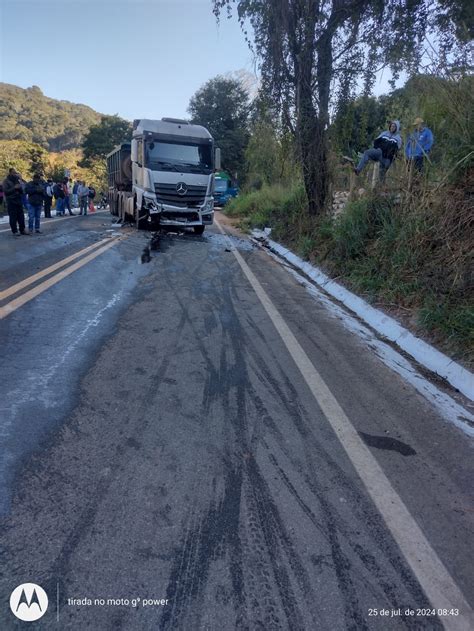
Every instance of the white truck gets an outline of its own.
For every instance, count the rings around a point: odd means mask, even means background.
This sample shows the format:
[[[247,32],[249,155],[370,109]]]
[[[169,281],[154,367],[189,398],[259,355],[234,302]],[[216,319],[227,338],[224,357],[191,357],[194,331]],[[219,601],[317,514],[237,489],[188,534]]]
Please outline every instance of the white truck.
[[[109,189],[108,198],[111,213],[123,221],[132,219],[138,228],[192,228],[196,234],[203,234],[206,225],[213,224],[214,210],[213,185],[214,171],[221,168],[220,150],[215,148],[212,136],[205,128],[180,119],[164,118],[160,120],[143,119],[134,121],[132,139],[116,147],[107,157],[107,165]]]

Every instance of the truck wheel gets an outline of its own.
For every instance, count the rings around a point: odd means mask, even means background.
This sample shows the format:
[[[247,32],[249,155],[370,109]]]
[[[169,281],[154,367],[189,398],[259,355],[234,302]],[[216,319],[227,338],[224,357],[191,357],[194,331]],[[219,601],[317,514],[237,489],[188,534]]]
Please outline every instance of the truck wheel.
[[[201,235],[204,233],[205,227],[206,226],[196,226],[192,229],[194,230],[194,234]]]
[[[143,230],[147,229],[148,225],[148,211],[142,207],[139,211],[137,207],[136,209],[136,225],[137,229],[142,230]]]

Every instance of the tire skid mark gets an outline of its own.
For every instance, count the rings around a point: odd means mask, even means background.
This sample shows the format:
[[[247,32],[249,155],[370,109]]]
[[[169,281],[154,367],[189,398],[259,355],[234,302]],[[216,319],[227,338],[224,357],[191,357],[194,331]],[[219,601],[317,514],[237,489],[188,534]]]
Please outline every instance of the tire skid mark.
[[[194,609],[191,605],[204,593],[211,563],[215,559],[216,551],[222,556],[226,547],[230,549],[230,567],[237,628],[248,628],[245,616],[249,604],[257,619],[251,622],[266,629],[285,629],[289,622],[295,629],[304,628],[303,622],[288,574],[281,562],[277,562],[274,548],[284,541],[287,554],[294,566],[296,554],[290,543],[269,490],[256,465],[249,469],[249,462],[253,462],[250,447],[255,441],[256,433],[249,441],[248,430],[248,398],[252,403],[254,393],[249,384],[243,340],[244,335],[231,298],[224,303],[228,306],[218,313],[223,333],[233,351],[234,366],[228,370],[227,352],[220,354],[220,368],[217,378],[219,387],[212,390],[208,387],[202,404],[207,411],[214,392],[220,401],[224,391],[229,406],[231,394],[235,402],[236,412],[226,417],[234,431],[235,453],[225,458],[225,484],[223,500],[212,500],[208,511],[194,528],[193,534],[182,542],[182,550],[176,554],[176,560],[186,557],[188,567],[193,568],[195,575],[183,573],[182,564],[176,561],[170,577],[168,597],[176,603],[172,613],[164,612],[161,622],[162,628],[189,628],[189,617]],[[249,580],[255,587],[254,594],[260,594],[263,583],[265,590],[266,611],[262,621],[257,600],[252,595],[250,603],[246,590],[242,565],[242,545],[238,527],[243,530],[243,538],[260,539],[256,546],[259,567],[265,571],[269,558],[279,593],[279,603],[275,600],[268,575],[258,575],[258,581]],[[245,477],[245,505],[250,514],[250,523],[255,525],[249,529],[240,524],[242,477]],[[272,527],[269,531],[267,510],[262,513],[261,503],[273,507]],[[285,624],[278,618],[282,603],[285,614]],[[302,588],[310,590],[310,578],[306,577]],[[232,512],[229,506],[229,495],[234,498]],[[227,534],[221,533],[221,524],[227,525]],[[200,622],[194,617],[191,626],[196,627]],[[299,573],[304,574],[303,564],[299,562]],[[242,456],[246,463],[244,475],[242,471]],[[203,354],[210,363],[204,348]],[[256,422],[260,418],[257,409]]]
[[[106,479],[97,479],[96,475],[88,475],[86,496],[81,490],[83,508],[62,537],[63,543],[59,546],[57,555],[47,570],[47,574],[38,576],[42,583],[51,593],[55,593],[57,577],[74,575],[71,569],[71,561],[78,547],[91,532],[99,509],[114,482],[116,472],[122,469],[124,454],[135,449],[136,439],[144,433],[153,421],[152,419],[147,420],[143,413],[156,395],[156,387],[144,388],[145,393],[136,407],[143,412],[137,414],[135,423],[129,423],[125,432],[120,432],[114,438],[115,445],[113,451],[104,444],[101,452],[94,457],[100,457],[100,467],[109,467],[110,473]],[[24,473],[18,493],[23,503],[35,504],[28,497],[36,497],[35,484],[43,486],[43,478],[54,479],[69,487],[78,483],[72,474],[67,478],[64,471],[56,468],[55,460],[34,457]],[[64,434],[67,430],[67,440],[86,439],[89,435],[74,423],[64,427],[58,435],[50,449],[54,451],[54,447]],[[168,358],[164,357],[159,366],[148,378],[150,382],[159,388],[166,374],[169,363]],[[96,417],[102,417],[107,422],[108,412],[96,408],[88,403],[87,399],[79,410],[82,416],[87,418],[89,409]],[[122,627],[130,614],[126,611],[117,612],[114,629]],[[10,556],[4,552],[4,567],[12,563],[17,551],[12,549]],[[67,599],[69,594],[67,582],[59,581],[62,598]],[[82,461],[80,465],[82,470],[86,467],[91,472],[98,470],[95,462],[86,463]],[[176,337],[178,341],[185,321],[181,319],[177,325]],[[24,475],[28,472],[28,489],[23,493],[23,486],[26,482]],[[37,462],[41,463],[35,474],[30,473],[37,467]],[[46,471],[42,462],[46,462],[48,467]],[[3,532],[7,533],[9,529],[5,527]]]
[[[325,498],[324,489],[318,489],[315,493],[314,486],[309,480],[317,480],[317,473],[314,469],[315,449],[317,455],[322,456],[326,464],[336,471],[338,483],[342,483],[359,504],[363,502],[367,507],[367,512],[374,509],[367,504],[367,498],[363,497],[354,487],[353,482],[321,446],[307,425],[308,418],[303,418],[304,411],[298,403],[296,390],[278,363],[282,379],[289,393],[288,397],[269,370],[263,359],[253,348],[249,351],[258,367],[260,381],[269,387],[288,412],[304,442],[305,448],[308,455],[307,462],[314,471],[314,476],[303,475],[308,487],[322,504],[322,515],[330,515],[330,506]],[[345,570],[337,550],[341,547],[338,541],[334,539],[333,530],[326,528],[322,529],[312,513],[312,522],[322,533],[331,546],[335,563],[335,568],[338,573],[338,581],[346,608],[346,614],[353,610],[355,594],[347,580],[350,576]],[[382,552],[401,579],[403,584],[408,591],[414,594],[414,604],[423,603],[429,607],[427,599],[416,580],[406,568],[399,557],[395,557],[380,535],[378,537]],[[301,463],[295,460],[286,445],[286,440],[259,398],[255,397],[259,412],[265,423],[278,439],[279,446],[297,471],[301,471]],[[356,554],[363,566],[373,575],[374,566],[369,564],[367,559],[373,558],[360,544],[354,544],[350,533],[342,527],[338,526],[340,532],[345,535],[347,542]],[[394,609],[399,607],[399,598],[396,594],[394,586],[381,579],[387,573],[378,565],[377,575],[383,591]],[[377,533],[386,532],[386,527],[382,522],[374,527]],[[365,622],[359,608],[358,617],[363,629]],[[293,486],[290,490],[300,504],[301,501]],[[332,525],[344,523],[342,518],[336,520],[332,518]],[[413,619],[407,618],[408,624],[413,625]],[[351,604],[347,607],[348,599]],[[335,544],[336,550],[332,549]],[[287,477],[285,483],[289,482]]]
[[[267,483],[264,479],[255,460],[251,457],[247,462],[247,487],[246,500],[251,519],[254,518],[259,527],[253,533],[254,539],[261,542],[256,544],[260,548],[261,558],[269,560],[278,591],[280,602],[286,617],[286,625],[278,620],[277,607],[273,598],[268,596],[264,624],[272,623],[268,628],[283,629],[290,628],[294,631],[305,630],[305,626],[289,574],[283,562],[283,556],[293,573],[293,577],[305,598],[305,605],[313,618],[313,622],[318,621],[310,602],[314,602],[315,596],[312,592],[309,577],[294,547],[284,525]],[[260,564],[263,583],[271,593],[271,587],[268,582],[268,576],[265,572],[265,562]]]
[[[269,456],[281,478],[306,515],[323,536],[329,544],[333,561],[332,567],[335,571],[341,592],[344,596],[347,624],[355,617],[361,629],[366,629],[363,615],[358,606],[357,595],[351,578],[357,574],[354,567],[348,569],[338,536],[343,537],[370,575],[376,576],[378,584],[387,598],[389,605],[395,609],[401,607],[399,595],[396,590],[397,586],[386,579],[387,572],[369,551],[354,540],[354,535],[344,525],[344,520],[326,498],[325,490],[318,487],[316,474],[306,481],[321,504],[320,520],[301,498],[285,472],[278,464],[274,455]],[[387,536],[391,539],[383,523],[373,524],[369,522],[370,530],[384,557],[393,568],[407,592],[412,594],[412,607],[431,607],[421,588],[416,580],[405,567],[400,557],[395,556],[386,540]],[[399,618],[404,621],[408,628],[420,628],[420,621],[403,615]],[[443,629],[438,620],[430,619],[433,624],[433,629]],[[405,602],[404,607],[410,604]]]
[[[223,497],[218,501],[212,500],[206,512],[200,517],[194,513],[189,529],[181,541],[181,549],[177,550],[168,585],[166,597],[173,603],[173,608],[163,612],[160,622],[160,629],[183,629],[198,628],[203,610],[197,604],[203,599],[210,573],[212,563],[229,551],[230,557],[230,576],[233,588],[232,597],[237,619],[242,629],[247,626],[245,610],[244,583],[242,569],[242,550],[238,531],[239,527],[242,480],[242,468],[234,469],[229,461],[225,471]]]
[[[56,560],[52,567],[52,576],[66,576],[69,572],[69,565],[71,557],[80,542],[89,531],[93,524],[98,509],[115,478],[113,474],[123,467],[123,456],[126,451],[133,449],[132,444],[126,441],[142,436],[153,419],[144,420],[145,414],[137,414],[138,420],[126,435],[122,435],[110,463],[111,474],[107,479],[100,482],[96,491],[90,494],[92,499],[80,515],[62,547]],[[169,364],[166,357],[162,361],[158,370],[150,379],[155,383],[161,383],[166,373]],[[145,390],[147,394],[143,396],[140,408],[144,411],[157,394],[152,387]],[[67,597],[67,590],[65,586],[62,590]]]

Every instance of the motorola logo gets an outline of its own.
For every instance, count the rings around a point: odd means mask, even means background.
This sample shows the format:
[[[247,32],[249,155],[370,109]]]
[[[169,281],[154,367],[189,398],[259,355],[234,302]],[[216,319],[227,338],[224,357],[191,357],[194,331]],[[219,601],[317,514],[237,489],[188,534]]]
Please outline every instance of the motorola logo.
[[[20,620],[29,622],[38,620],[44,615],[48,607],[48,598],[46,593],[42,587],[33,583],[26,583],[20,585],[14,589],[10,597],[10,607],[13,614]]]

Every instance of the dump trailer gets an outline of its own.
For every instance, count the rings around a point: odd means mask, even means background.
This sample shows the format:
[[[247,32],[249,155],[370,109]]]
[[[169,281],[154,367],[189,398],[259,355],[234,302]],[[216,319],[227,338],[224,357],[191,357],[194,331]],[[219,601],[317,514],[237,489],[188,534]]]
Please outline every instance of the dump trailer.
[[[170,229],[191,227],[198,234],[202,234],[206,225],[213,224],[214,210],[214,171],[220,169],[220,150],[215,148],[212,136],[205,128],[180,119],[164,118],[160,120],[143,119],[134,121],[131,142],[125,142],[115,148],[107,157],[107,165],[109,189],[108,198],[111,213],[123,221],[132,220],[140,230],[148,227]]]

